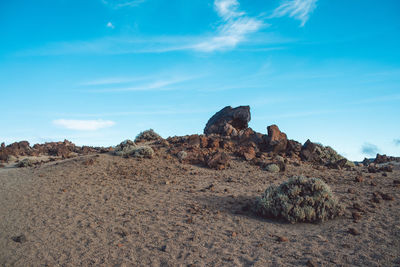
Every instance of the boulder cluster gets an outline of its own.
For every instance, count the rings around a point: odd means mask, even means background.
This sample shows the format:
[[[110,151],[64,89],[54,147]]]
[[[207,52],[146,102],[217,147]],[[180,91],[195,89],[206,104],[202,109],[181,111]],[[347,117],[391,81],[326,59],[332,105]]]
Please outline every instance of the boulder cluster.
[[[227,106],[218,112],[209,119],[204,129],[204,134],[200,135],[176,136],[164,139],[151,129],[140,133],[134,141],[128,140],[121,143],[114,148],[100,148],[84,146],[80,147],[67,140],[34,145],[33,147],[26,141],[11,144],[5,147],[4,142],[0,148],[0,162],[15,161],[13,157],[28,156],[39,156],[44,155],[65,158],[93,153],[102,153],[112,151],[116,155],[124,157],[131,157],[152,158],[159,146],[166,147],[167,153],[174,156],[182,162],[204,166],[214,169],[221,170],[228,167],[233,157],[238,157],[250,162],[270,172],[281,172],[285,171],[288,160],[295,162],[301,161],[338,169],[355,167],[353,163],[341,156],[331,148],[307,140],[305,144],[289,139],[285,133],[281,131],[277,125],[271,125],[267,127],[267,134],[259,133],[249,127],[251,115],[249,106],[241,106],[234,108]],[[383,156],[378,159],[383,162],[389,160]]]
[[[73,157],[79,155],[85,155],[93,153],[104,153],[110,151],[110,148],[105,148],[84,146],[80,147],[67,140],[62,141],[64,142],[50,142],[42,144],[36,144],[31,147],[28,141],[16,142],[6,146],[3,142],[0,147],[0,162],[6,162],[11,161],[17,157],[26,156],[46,156],[59,157],[63,159]]]
[[[237,156],[247,161],[249,161],[271,172],[285,171],[285,162],[289,158],[295,161],[302,161],[337,169],[354,167],[354,164],[341,156],[331,148],[314,143],[309,140],[303,145],[296,141],[288,139],[286,134],[280,131],[278,125],[271,125],[267,127],[267,134],[259,133],[248,127],[251,116],[249,106],[241,106],[234,108],[227,106],[210,118],[205,127],[203,135],[193,135],[178,137],[171,137],[166,140],[167,141],[170,153],[178,157],[181,161],[193,164],[200,164],[215,169],[223,169],[228,166],[232,156]]]

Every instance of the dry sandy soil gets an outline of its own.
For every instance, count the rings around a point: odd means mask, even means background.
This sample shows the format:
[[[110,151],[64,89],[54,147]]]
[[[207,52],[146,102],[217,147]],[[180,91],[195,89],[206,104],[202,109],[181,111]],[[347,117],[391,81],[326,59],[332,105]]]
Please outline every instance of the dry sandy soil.
[[[43,164],[39,166],[26,168],[0,168],[0,266],[7,266],[308,266],[400,266],[400,187],[393,182],[400,180],[400,169],[386,175],[362,173],[362,181],[355,180],[361,167],[356,171],[317,169],[305,164],[300,166],[288,165],[285,173],[272,174],[241,160],[234,160],[228,169],[220,171],[180,163],[177,159],[160,154],[151,159],[126,159],[106,154],[92,155]],[[345,216],[320,224],[291,224],[276,220],[257,217],[250,209],[255,200],[272,183],[281,183],[289,177],[298,174],[323,178],[346,208]],[[393,200],[372,201],[375,191],[391,194]],[[357,221],[351,217],[354,212],[362,216]]]

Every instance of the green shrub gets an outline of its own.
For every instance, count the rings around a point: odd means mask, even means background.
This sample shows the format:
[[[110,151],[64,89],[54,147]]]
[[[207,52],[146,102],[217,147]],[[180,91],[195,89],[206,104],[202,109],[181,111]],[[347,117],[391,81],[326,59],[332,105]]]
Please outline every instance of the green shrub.
[[[135,139],[135,143],[136,142],[153,141],[162,139],[163,138],[152,129],[150,129],[145,131],[144,131],[138,134]]]
[[[125,140],[117,146],[116,147],[114,151],[114,154],[118,156],[127,157],[151,158],[153,157],[154,153],[153,149],[151,147],[147,146],[137,146],[133,141],[129,140]]]
[[[116,147],[114,150],[114,154],[118,156],[127,157],[131,154],[133,153],[137,146],[136,145],[133,141],[129,140],[125,140],[118,145]]]
[[[319,222],[331,219],[342,214],[343,208],[333,195],[328,185],[324,183],[321,179],[315,178],[307,178],[303,176],[295,176],[278,186],[273,185],[267,188],[257,204],[257,210],[259,214],[265,217],[271,217],[282,218],[292,223],[301,222]]]

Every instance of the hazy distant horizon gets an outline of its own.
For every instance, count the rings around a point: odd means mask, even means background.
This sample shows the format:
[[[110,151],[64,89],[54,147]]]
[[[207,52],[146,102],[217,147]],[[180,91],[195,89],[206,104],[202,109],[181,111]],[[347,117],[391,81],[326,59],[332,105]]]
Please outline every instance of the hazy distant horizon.
[[[292,139],[304,143],[307,139],[330,146],[352,161],[373,157],[378,153],[400,157],[400,19],[398,15],[400,2],[395,0],[373,1],[279,0],[273,1],[251,0],[194,0],[190,1],[132,0],[55,1],[40,0],[36,1],[1,1],[0,6],[0,27],[3,37],[0,46],[0,88],[2,111],[0,119],[0,142],[10,143],[25,140],[33,144],[67,139],[78,145],[106,146],[115,145],[126,139],[134,139],[139,132],[151,128],[164,137],[177,135],[202,134],[205,124],[213,114],[226,106],[250,105],[252,118],[250,125],[256,132],[267,133],[266,127],[274,123]]]

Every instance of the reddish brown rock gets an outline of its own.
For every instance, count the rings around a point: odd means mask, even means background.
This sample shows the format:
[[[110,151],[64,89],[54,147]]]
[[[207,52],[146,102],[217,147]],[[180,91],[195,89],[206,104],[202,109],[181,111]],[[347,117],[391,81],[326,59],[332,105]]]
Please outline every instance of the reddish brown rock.
[[[354,180],[355,182],[359,182],[359,183],[364,181],[363,177],[359,175],[357,175]]]
[[[189,147],[194,147],[199,148],[201,144],[200,137],[197,135],[192,135],[188,137],[188,141],[187,142]]]
[[[287,148],[288,141],[287,139],[287,135],[279,130],[278,126],[275,125],[267,126],[268,134],[266,137],[266,150],[275,153],[281,153],[286,152]]]
[[[282,236],[277,236],[277,239],[275,239],[279,242],[287,242],[290,240],[286,237]]]
[[[353,235],[360,235],[361,234],[357,229],[353,228],[349,228],[348,230],[348,234],[349,233]]]
[[[207,166],[213,169],[220,170],[225,169],[229,164],[230,159],[229,155],[224,152],[218,152],[214,154],[207,159]]]
[[[254,147],[252,146],[248,146],[244,147],[241,147],[238,152],[238,155],[245,159],[246,161],[250,161],[254,159],[256,156],[256,151]]]

